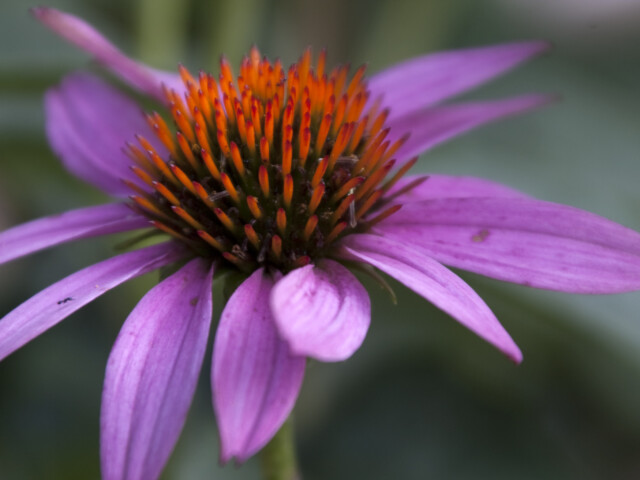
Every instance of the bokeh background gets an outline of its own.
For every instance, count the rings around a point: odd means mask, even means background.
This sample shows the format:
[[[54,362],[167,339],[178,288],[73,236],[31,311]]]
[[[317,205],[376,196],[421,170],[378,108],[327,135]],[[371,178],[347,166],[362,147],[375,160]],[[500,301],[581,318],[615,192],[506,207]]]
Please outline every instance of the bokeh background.
[[[525,362],[517,367],[433,307],[395,282],[398,306],[370,282],[374,315],[371,331],[359,353],[343,364],[311,364],[294,414],[303,479],[640,479],[640,295],[576,296],[533,290],[461,273],[487,301],[524,351]],[[537,197],[582,207],[640,230],[640,2],[636,0],[332,0],[317,1],[253,0],[60,0],[46,3],[87,18],[127,52],[161,68],[175,68],[178,60],[194,70],[214,69],[222,52],[236,64],[254,42],[266,55],[293,62],[305,46],[328,47],[331,62],[367,63],[372,73],[404,58],[435,50],[537,38],[553,41],[553,52],[466,96],[481,99],[533,91],[561,93],[563,102],[533,114],[480,129],[423,155],[416,170],[478,176],[504,182]],[[98,419],[103,375],[109,350],[126,315],[156,278],[152,274],[106,294],[0,364],[0,479],[95,479],[99,477]],[[105,201],[106,197],[67,174],[46,146],[41,101],[44,91],[73,69],[93,68],[86,57],[28,17],[29,0],[2,0],[0,7],[0,229],[44,215]],[[218,443],[210,399],[208,361],[183,434],[162,478],[166,479],[255,479],[259,476],[256,458],[239,468],[218,466]],[[0,316],[48,284],[112,254],[117,238],[77,242],[0,267]]]

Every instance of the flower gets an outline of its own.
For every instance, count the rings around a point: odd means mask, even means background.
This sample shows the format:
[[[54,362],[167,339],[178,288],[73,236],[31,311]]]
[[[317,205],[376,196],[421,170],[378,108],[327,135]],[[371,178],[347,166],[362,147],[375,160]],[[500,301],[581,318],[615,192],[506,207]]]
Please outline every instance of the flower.
[[[32,10],[41,22],[91,54],[126,83],[163,104],[176,126],[172,130],[160,114],[141,115],[134,102],[93,75],[73,73],[46,94],[47,137],[69,171],[118,199],[114,204],[80,209],[17,226],[0,234],[0,263],[70,240],[151,227],[167,241],[116,256],[80,271],[38,293],[0,320],[0,360],[101,294],[131,278],[165,266],[182,266],[149,291],[126,319],[110,355],[106,371],[101,414],[101,460],[105,479],[158,478],[182,429],[204,357],[211,320],[213,272],[236,270],[247,276],[227,301],[215,335],[212,371],[213,401],[221,438],[221,460],[245,460],[265,445],[288,417],[300,390],[307,356],[324,362],[348,359],[362,344],[370,322],[370,302],[366,291],[346,266],[361,268],[375,276],[376,268],[408,286],[519,363],[522,353],[480,297],[443,264],[534,287],[581,293],[613,293],[640,289],[640,233],[575,208],[540,201],[488,180],[438,175],[406,177],[416,155],[471,128],[544,105],[552,97],[534,94],[496,101],[441,105],[442,101],[486,81],[547,49],[543,42],[529,42],[432,54],[391,67],[366,81],[361,68],[350,79],[345,66],[326,72],[324,52],[313,66],[309,50],[286,73],[281,64],[262,59],[255,48],[243,61],[237,77],[223,58],[219,82],[205,72],[195,78],[183,67],[173,76],[130,60],[83,20],[47,7]]]

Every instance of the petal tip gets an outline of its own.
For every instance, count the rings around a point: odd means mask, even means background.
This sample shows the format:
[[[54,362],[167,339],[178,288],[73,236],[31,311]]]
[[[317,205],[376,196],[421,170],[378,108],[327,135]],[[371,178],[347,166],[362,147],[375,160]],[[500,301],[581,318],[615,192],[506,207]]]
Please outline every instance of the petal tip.
[[[219,458],[218,463],[219,467],[224,467],[233,457],[233,455],[226,452],[221,448],[219,454]]]
[[[531,51],[534,56],[541,55],[548,53],[554,49],[555,45],[551,41],[545,40],[534,40],[529,42],[531,46]]]
[[[45,6],[37,6],[29,9],[29,13],[37,20],[49,27],[55,30],[55,26],[56,22],[63,21],[71,16],[61,11],[51,7]]]
[[[41,19],[42,17],[47,15],[50,11],[55,10],[50,7],[42,6],[35,6],[37,7],[33,7],[29,8],[29,13],[33,16],[38,19]]]
[[[510,360],[516,365],[520,365],[522,363],[523,359],[523,355],[521,351],[518,347],[514,345],[514,346],[510,351],[506,352],[505,353]]]

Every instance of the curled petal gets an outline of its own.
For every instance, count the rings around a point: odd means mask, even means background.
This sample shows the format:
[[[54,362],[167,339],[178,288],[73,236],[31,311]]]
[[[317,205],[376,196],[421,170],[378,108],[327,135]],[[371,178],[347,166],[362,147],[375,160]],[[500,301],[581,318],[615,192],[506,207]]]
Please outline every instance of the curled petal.
[[[81,270],[46,288],[19,306],[0,320],[0,361],[34,338],[107,291],[128,280],[149,272],[178,260],[185,255],[183,250],[172,243],[164,243],[119,255]]]
[[[45,112],[47,136],[54,152],[59,156],[67,169],[80,178],[113,195],[127,195],[133,193],[121,180],[126,179],[139,183],[138,179],[129,168],[134,162],[123,152],[126,142],[135,142],[134,134],[139,134],[151,141],[159,153],[164,155],[166,152],[149,127],[139,107],[135,102],[93,75],[82,73],[76,73],[65,78],[57,88],[50,89],[45,95]]]
[[[132,211],[124,204],[109,204],[70,211],[60,214],[35,220],[12,228],[0,233],[0,264],[49,247],[73,240],[143,228],[148,226],[148,220]]]
[[[446,198],[408,204],[376,227],[378,233],[404,242],[443,263],[498,279],[540,288],[579,293],[613,293],[640,290],[640,234],[616,223],[591,213],[567,206],[525,198]]]
[[[370,80],[369,87],[374,98],[382,94],[385,105],[391,109],[389,118],[392,120],[433,105],[488,81],[510,70],[519,64],[547,50],[550,46],[546,42],[532,41],[477,48],[439,52],[406,61],[385,70],[373,76]]]
[[[288,342],[293,353],[311,357],[323,361],[338,361],[347,359],[360,347],[366,335],[370,322],[370,301],[367,292],[357,279],[343,266],[333,260],[325,260],[318,266],[309,265],[292,271],[276,283],[271,295],[271,307],[280,335]]]
[[[556,100],[555,96],[532,94],[513,98],[482,102],[472,102],[431,108],[411,113],[388,122],[392,134],[403,135],[409,131],[410,137],[395,154],[399,162],[404,162],[418,155],[435,146],[474,128],[510,116],[521,114],[548,104]]]
[[[344,238],[343,245],[348,258],[367,263],[387,273],[450,315],[463,325],[493,345],[518,364],[522,359],[522,353],[482,299],[461,279],[445,267],[417,250],[406,246],[401,241],[367,234],[356,234]]]
[[[212,312],[212,266],[203,259],[194,259],[148,292],[129,315],[120,332],[110,355],[107,365],[102,400],[101,423],[101,445],[102,475],[105,480],[152,480],[158,478],[182,430],[196,387],[206,348]]]
[[[221,439],[221,461],[226,462],[234,457],[243,462],[263,447],[279,429],[292,410],[302,382],[306,358],[291,354],[287,343],[279,337],[268,302],[274,281],[261,269],[256,271],[238,287],[229,300],[222,314],[215,338],[212,371],[213,401]]]
[[[172,88],[182,88],[179,75],[158,71],[127,57],[99,32],[85,21],[77,17],[49,7],[38,7],[30,10],[34,17],[66,40],[94,56],[96,60],[109,69],[134,88],[163,102],[165,101],[161,86],[163,83]]]

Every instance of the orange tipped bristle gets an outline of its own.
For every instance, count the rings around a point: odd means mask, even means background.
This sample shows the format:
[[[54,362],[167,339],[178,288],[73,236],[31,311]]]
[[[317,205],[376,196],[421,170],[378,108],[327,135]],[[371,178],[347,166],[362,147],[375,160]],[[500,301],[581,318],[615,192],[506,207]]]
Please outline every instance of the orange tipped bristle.
[[[284,178],[283,193],[283,203],[288,210],[290,208],[293,195],[294,187],[294,183],[293,178],[290,174],[286,174]]]
[[[263,136],[260,140],[260,153],[261,159],[263,163],[268,164],[269,162],[269,144],[266,138]]]
[[[263,217],[263,213],[262,210],[259,205],[259,201],[258,201],[257,197],[251,196],[247,196],[246,200],[248,207],[252,214],[254,218],[259,220]]]
[[[314,188],[308,207],[310,215],[313,215],[320,204],[322,200],[325,190],[325,185],[321,183],[316,187]]]
[[[303,233],[303,240],[308,241],[311,236],[311,235],[317,226],[318,222],[318,218],[316,215],[312,215],[308,220],[305,226]]]
[[[282,242],[279,236],[275,234],[272,238],[271,244],[271,248],[274,255],[276,259],[280,259],[282,250]]]
[[[173,211],[192,227],[197,230],[205,230],[205,227],[199,222],[190,215],[190,214],[180,207],[175,205],[171,207]]]
[[[235,168],[238,173],[241,177],[244,176],[245,172],[244,164],[240,155],[240,150],[235,142],[230,142],[230,152],[232,161]]]
[[[197,195],[194,187],[192,182],[189,178],[178,166],[174,164],[170,164],[171,171],[182,185],[195,195]]]
[[[312,178],[311,183],[312,188],[314,188],[321,182],[324,175],[327,169],[329,161],[329,157],[324,157],[319,161],[314,174]]]
[[[153,187],[166,199],[173,205],[176,206],[180,205],[180,201],[167,187],[162,184],[158,182],[153,182]]]
[[[201,149],[201,157],[208,171],[214,179],[220,181],[221,177],[220,172],[215,162],[208,151]]]
[[[326,243],[330,243],[336,240],[339,235],[345,230],[348,224],[346,224],[348,223],[343,221],[335,225],[334,227],[326,238],[325,241]]]
[[[225,173],[221,173],[221,181],[225,189],[229,194],[235,203],[238,204],[240,203],[240,198],[239,194],[237,190],[233,184],[230,177]]]
[[[278,230],[283,237],[284,237],[286,233],[287,223],[287,218],[285,210],[281,208],[280,207],[277,211],[276,216],[276,222],[278,229]]]
[[[266,166],[262,165],[259,168],[259,175],[258,173],[260,187],[263,195],[266,199],[269,197],[270,190],[269,175]]]
[[[244,230],[247,237],[251,243],[256,249],[260,249],[260,240],[252,225],[250,224],[245,224],[244,226]]]

